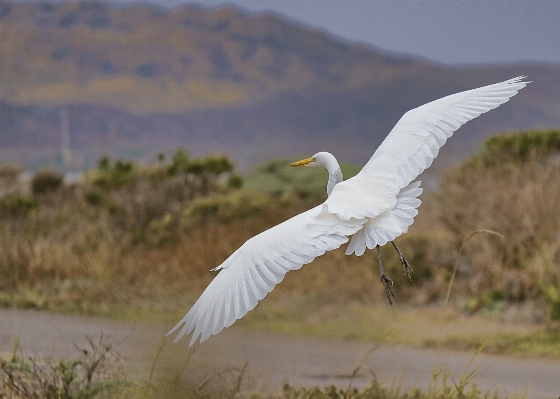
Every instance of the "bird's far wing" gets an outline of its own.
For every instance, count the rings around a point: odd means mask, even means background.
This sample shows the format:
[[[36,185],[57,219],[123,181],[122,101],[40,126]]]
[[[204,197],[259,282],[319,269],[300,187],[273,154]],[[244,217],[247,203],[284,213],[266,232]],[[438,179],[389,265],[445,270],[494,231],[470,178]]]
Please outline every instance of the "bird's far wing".
[[[339,247],[348,240],[347,236],[359,230],[364,221],[345,222],[327,211],[326,206],[320,205],[310,210],[300,214],[250,239],[220,265],[215,270],[221,270],[187,314],[167,335],[174,332],[184,325],[175,338],[175,342],[194,330],[190,343],[191,347],[199,337],[201,342],[225,328],[230,326],[238,319],[254,308],[259,300],[263,299],[283,278],[288,271],[300,269],[303,264],[311,262],[314,258]]]
[[[438,153],[439,149],[458,128],[468,121],[506,102],[528,83],[521,80],[526,78],[522,76],[513,79],[483,87],[454,94],[428,103],[405,113],[391,131],[359,174],[364,175],[376,176],[378,181],[383,181],[386,185],[398,190],[404,187],[429,166]]]

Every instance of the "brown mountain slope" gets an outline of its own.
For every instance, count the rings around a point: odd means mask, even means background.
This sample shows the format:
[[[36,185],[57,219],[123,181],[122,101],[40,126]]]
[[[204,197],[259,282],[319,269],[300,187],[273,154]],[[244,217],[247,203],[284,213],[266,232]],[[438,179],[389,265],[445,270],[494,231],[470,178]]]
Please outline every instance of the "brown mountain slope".
[[[363,48],[339,43],[320,33],[311,31],[269,15],[246,15],[236,9],[225,7],[211,11],[191,6],[168,13],[144,7],[121,9],[88,2],[72,2],[57,7],[45,4],[23,5],[3,1],[0,28],[0,66],[3,72],[0,82],[1,99],[23,104],[38,103],[58,104],[72,102],[109,105],[123,109],[146,112],[180,112],[251,103],[286,92],[322,89],[329,92],[338,92],[385,82],[388,78],[423,70],[423,63],[392,59]]]
[[[243,168],[271,157],[303,155],[323,150],[331,151],[344,161],[364,163],[401,115],[409,109],[448,94],[500,81],[523,74],[535,81],[508,104],[469,123],[452,139],[439,159],[445,161],[462,158],[489,134],[520,129],[558,127],[560,123],[560,66],[544,65],[483,66],[476,68],[451,68],[383,54],[367,48],[340,42],[320,32],[310,30],[274,15],[244,13],[234,8],[210,10],[186,6],[169,13],[144,7],[120,9],[89,2],[73,2],[60,6],[41,4],[18,4],[0,0],[0,162],[11,160],[33,168],[45,165],[61,166],[61,133],[64,122],[61,110],[68,108],[68,127],[74,160],[66,167],[79,168],[90,165],[102,154],[152,160],[157,152],[181,146],[198,155],[210,152],[226,152]]]

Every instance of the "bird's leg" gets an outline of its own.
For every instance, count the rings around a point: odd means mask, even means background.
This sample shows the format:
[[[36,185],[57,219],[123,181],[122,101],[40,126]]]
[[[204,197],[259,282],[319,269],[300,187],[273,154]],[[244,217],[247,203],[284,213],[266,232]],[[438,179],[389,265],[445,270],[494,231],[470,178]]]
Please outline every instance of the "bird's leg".
[[[380,274],[381,275],[380,279],[384,286],[386,295],[391,305],[392,305],[392,296],[394,299],[394,295],[392,290],[393,282],[392,280],[385,275],[383,265],[382,266],[381,254],[379,245],[376,246],[378,259]]]
[[[398,253],[399,254],[399,258],[403,266],[403,271],[408,277],[410,281],[412,281],[411,274],[413,273],[413,269],[411,267],[409,263],[400,250],[394,241],[390,241]]]

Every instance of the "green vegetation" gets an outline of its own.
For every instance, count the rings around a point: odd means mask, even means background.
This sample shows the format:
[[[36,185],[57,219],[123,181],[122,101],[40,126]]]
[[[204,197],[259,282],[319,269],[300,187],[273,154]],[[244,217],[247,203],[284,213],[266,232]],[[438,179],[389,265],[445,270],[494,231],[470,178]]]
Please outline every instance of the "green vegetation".
[[[287,166],[295,160],[281,159],[274,159],[254,168],[249,174],[246,179],[244,187],[248,190],[277,194],[294,195],[302,197],[311,197],[313,200],[318,201],[326,197],[326,182],[328,178],[326,171],[321,168],[312,168],[304,167],[294,168]],[[342,164],[341,169],[345,179],[351,178],[357,174],[361,168],[361,166],[349,164]]]
[[[4,283],[0,292],[0,303],[4,306],[12,305],[101,314],[110,314],[146,296],[154,298],[166,286],[167,280],[152,284],[145,279],[160,273],[154,265],[167,264],[169,248],[187,240],[187,234],[197,219],[210,217],[205,207],[195,205],[218,201],[211,198],[229,198],[226,193],[236,191],[228,182],[234,175],[238,186],[243,183],[233,172],[233,164],[223,155],[207,156],[201,159],[190,159],[184,151],[178,150],[169,161],[143,167],[129,161],[113,160],[106,157],[99,160],[97,168],[86,173],[83,182],[63,186],[61,176],[52,172],[42,171],[34,175],[29,191],[24,185],[0,198],[0,213],[2,217],[0,232],[0,278]],[[247,202],[229,202],[226,211],[235,213],[231,206],[246,207]],[[17,181],[18,171],[6,170],[6,180]],[[176,269],[169,274],[171,280],[183,273]],[[174,266],[162,266],[161,273]]]
[[[80,355],[79,359],[51,361],[39,359],[32,357],[25,357],[18,353],[18,344],[15,345],[10,360],[0,359],[0,398],[21,399],[89,399],[113,397],[121,393],[132,384],[124,379],[124,371],[117,354],[112,350],[111,345],[104,342],[103,337],[96,341],[89,339],[89,346],[84,348],[78,348]]]
[[[403,393],[401,388],[397,385],[387,388],[384,384],[380,384],[375,382],[370,386],[363,389],[359,390],[351,385],[343,390],[332,385],[324,388],[315,387],[313,388],[295,388],[287,384],[284,386],[281,398],[288,399],[399,399],[450,399],[454,398],[469,399],[487,398],[491,397],[495,399],[502,397],[496,392],[493,393],[480,391],[475,384],[471,384],[472,374],[463,375],[459,381],[455,382],[447,373],[441,372],[434,372],[430,387],[427,392],[418,388],[414,388],[407,392]],[[514,394],[507,397],[512,398],[524,397],[523,396]]]
[[[59,173],[51,171],[45,170],[36,173],[33,177],[31,183],[31,189],[34,194],[43,194],[55,191],[61,187],[63,182],[63,176]]]
[[[15,181],[17,169],[0,169],[0,280],[0,305],[37,308],[127,318],[180,317],[215,275],[207,270],[218,265],[248,238],[324,200],[325,172],[315,168],[290,168],[284,159],[262,165],[241,179],[230,160],[220,154],[193,159],[182,149],[167,159],[161,155],[154,164],[144,166],[124,160],[100,159],[96,168],[87,172],[81,182],[35,191]],[[411,306],[438,309],[450,292],[448,308],[460,316],[510,320],[516,308],[531,309],[516,316],[529,329],[503,331],[525,337],[531,345],[519,345],[511,352],[540,354],[551,341],[531,339],[529,333],[555,334],[560,320],[560,238],[557,211],[560,207],[559,181],[552,143],[548,150],[529,151],[537,155],[509,162],[480,164],[475,168],[462,166],[446,175],[438,192],[423,195],[421,210],[409,232],[397,240],[415,271],[412,283],[405,278],[398,258],[390,245],[381,248],[386,271],[394,280],[399,313],[410,315],[402,307]],[[408,320],[369,311],[386,306],[374,256],[347,257],[342,249],[325,254],[297,272],[290,273],[261,304],[238,323],[249,327],[321,336],[334,335],[374,341],[393,330],[389,342],[405,342],[415,345],[433,345],[435,337],[420,332],[433,328],[418,319]],[[554,143],[557,132],[530,132],[500,139],[504,142]],[[438,345],[459,347],[477,333],[462,331],[448,332]],[[347,178],[357,172],[357,167],[343,166]],[[507,351],[504,345],[484,348],[489,351]],[[491,139],[493,151],[499,153],[496,139]],[[368,325],[378,326],[374,335]]]
[[[24,195],[14,194],[16,195],[10,195],[5,197],[0,200],[0,213],[9,215],[13,217],[20,215],[26,215],[30,211],[38,207],[40,203],[31,197]]]
[[[494,167],[507,164],[516,164],[539,158],[542,159],[548,156],[556,156],[560,150],[560,130],[550,130],[548,131],[528,131],[497,135],[489,138],[485,142],[479,155],[475,156],[467,165],[472,166],[476,165],[483,166],[490,166]]]
[[[304,388],[291,386],[287,381],[283,386],[281,391],[274,393],[263,393],[256,391],[247,391],[244,385],[247,363],[241,368],[230,368],[208,374],[194,373],[188,359],[174,376],[159,378],[152,375],[159,359],[155,358],[149,377],[134,381],[126,375],[125,369],[130,370],[118,353],[113,350],[111,345],[101,336],[98,340],[88,339],[89,345],[84,348],[76,347],[80,354],[77,359],[56,361],[20,355],[17,342],[9,359],[0,359],[0,398],[21,399],[94,399],[101,398],[156,399],[177,398],[216,399],[246,397],[257,399],[434,399],[473,399],[502,398],[498,392],[483,392],[476,387],[477,367],[470,372],[464,371],[456,382],[446,370],[434,370],[427,392],[416,387],[406,391],[393,381],[391,384],[377,381],[372,373],[372,384],[361,389],[354,387],[352,381],[362,369],[358,366],[353,372],[347,388],[338,388],[334,386]],[[507,398],[523,398],[523,395],[509,394]]]
[[[560,255],[559,238],[559,220],[555,216],[560,205],[560,192],[556,189],[560,184],[560,176],[555,159],[559,147],[560,131],[524,132],[490,138],[484,146],[481,154],[443,179],[438,199],[442,210],[441,215],[442,228],[453,236],[457,247],[470,232],[486,229],[500,234],[474,239],[466,245],[458,273],[476,283],[468,284],[459,284],[454,288],[457,293],[472,300],[471,310],[483,307],[487,304],[500,302],[513,303],[537,301],[544,306],[549,320],[557,320],[560,316],[557,289],[560,279],[560,270],[557,260]]]
[[[118,188],[128,183],[136,174],[135,165],[130,161],[117,160],[116,162],[112,163],[110,159],[105,156],[98,161],[97,170],[92,173],[92,175],[88,176],[92,183],[96,186],[108,189],[111,188]]]
[[[445,340],[444,345],[468,351],[482,349],[487,353],[509,355],[528,355],[557,358],[560,357],[560,335],[556,329],[541,329],[530,334],[508,333],[498,333],[491,337],[485,336],[475,335],[468,337],[450,337]],[[431,346],[435,343],[426,341],[426,346]]]

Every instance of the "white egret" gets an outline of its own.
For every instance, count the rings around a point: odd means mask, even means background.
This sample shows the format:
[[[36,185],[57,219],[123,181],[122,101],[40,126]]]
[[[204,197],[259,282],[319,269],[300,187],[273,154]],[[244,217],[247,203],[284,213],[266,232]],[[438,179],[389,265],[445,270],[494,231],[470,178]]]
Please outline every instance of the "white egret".
[[[405,271],[409,276],[412,270],[393,240],[405,232],[412,223],[421,201],[417,198],[422,191],[419,181],[411,182],[431,164],[443,143],[464,123],[506,102],[528,83],[522,76],[499,83],[451,95],[431,102],[409,111],[400,119],[364,167],[356,176],[344,181],[338,162],[331,153],[320,152],[311,157],[292,164],[292,166],[319,166],[327,169],[329,177],[327,185],[328,197],[325,202],[259,234],[247,241],[220,265],[213,270],[221,270],[186,315],[167,335],[176,331],[183,325],[174,341],[192,332],[191,347],[200,336],[200,342],[230,326],[252,309],[282,280],[288,271],[298,269],[328,251],[338,248],[352,236],[345,254],[363,255],[366,248],[377,250],[382,282],[390,301],[392,281],[385,276],[378,247],[391,241],[398,252]]]

